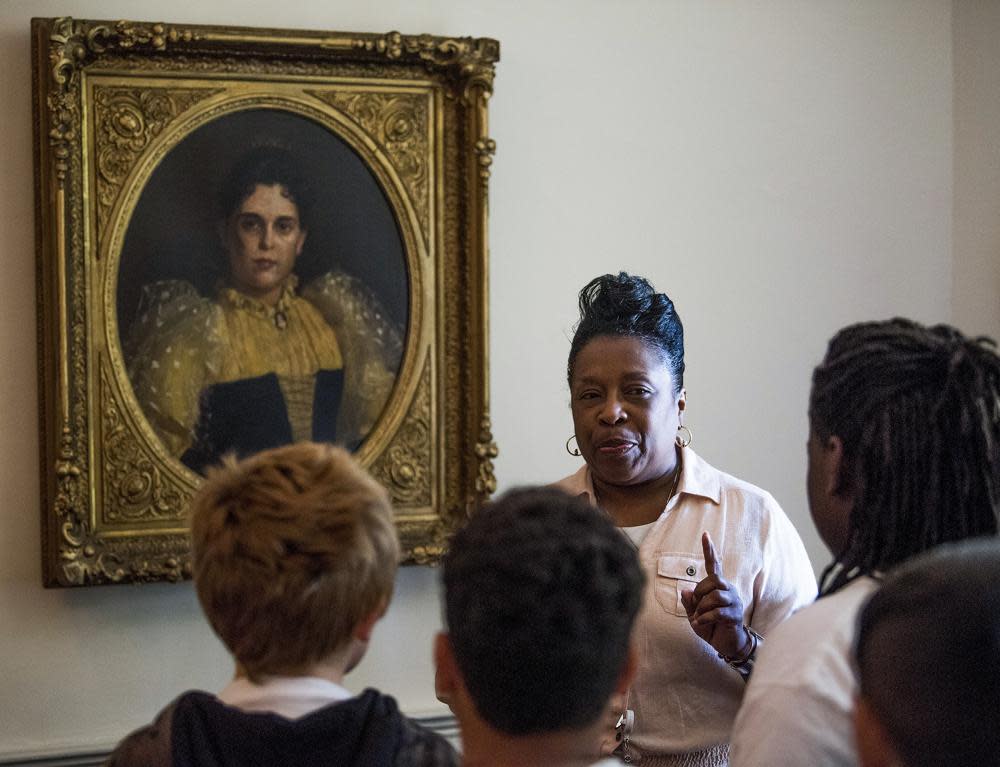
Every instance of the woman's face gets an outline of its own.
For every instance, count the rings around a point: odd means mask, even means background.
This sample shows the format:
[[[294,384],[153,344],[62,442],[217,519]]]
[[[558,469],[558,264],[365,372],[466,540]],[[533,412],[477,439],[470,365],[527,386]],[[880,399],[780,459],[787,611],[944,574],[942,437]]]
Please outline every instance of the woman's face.
[[[227,253],[231,281],[234,288],[267,304],[275,304],[280,296],[283,283],[292,271],[306,239],[306,231],[301,227],[297,205],[286,195],[283,186],[258,184],[228,219],[225,226],[224,242]]]
[[[589,341],[578,353],[573,365],[571,384],[571,404],[576,438],[582,455],[596,478],[611,485],[631,485],[656,480],[673,470],[676,460],[675,438],[685,404],[685,392],[674,395],[674,381],[658,350],[638,337],[598,336]]]

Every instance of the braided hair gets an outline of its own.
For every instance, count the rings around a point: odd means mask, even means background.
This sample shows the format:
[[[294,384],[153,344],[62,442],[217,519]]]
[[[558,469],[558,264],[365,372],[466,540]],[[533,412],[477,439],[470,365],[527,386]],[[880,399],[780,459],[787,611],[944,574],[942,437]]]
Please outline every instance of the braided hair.
[[[916,554],[944,542],[997,533],[1000,520],[1000,362],[994,341],[984,337],[969,339],[947,324],[928,327],[899,318],[887,321],[856,324],[839,331],[830,342],[823,362],[814,370],[809,409],[810,424],[814,435],[822,441],[836,435],[843,443],[841,489],[853,494],[846,544],[821,576],[821,595],[832,593],[854,578],[886,570]]]

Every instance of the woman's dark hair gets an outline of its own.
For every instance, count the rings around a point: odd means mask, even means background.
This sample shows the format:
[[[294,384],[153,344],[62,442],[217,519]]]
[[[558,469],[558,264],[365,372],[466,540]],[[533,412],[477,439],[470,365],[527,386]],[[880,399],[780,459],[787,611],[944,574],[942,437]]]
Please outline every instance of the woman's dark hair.
[[[253,148],[241,155],[222,184],[219,195],[219,212],[222,219],[228,218],[254,190],[257,185],[280,185],[289,199],[297,205],[301,228],[308,229],[314,201],[312,185],[300,162],[292,152],[282,147],[271,145],[262,145]]]
[[[576,357],[588,342],[597,336],[639,337],[658,351],[669,370],[674,384],[674,393],[678,395],[683,387],[684,357],[683,326],[671,300],[666,294],[656,292],[652,285],[644,278],[620,272],[616,275],[608,274],[595,278],[580,291],[579,298],[580,317],[572,340],[567,369],[568,379],[572,382],[573,368]]]
[[[993,341],[986,338],[969,339],[947,324],[928,327],[903,319],[852,325],[838,332],[829,344],[824,361],[814,370],[809,409],[810,423],[814,436],[822,441],[836,435],[843,442],[841,489],[853,496],[846,544],[821,576],[821,595],[831,593],[855,577],[885,570],[940,543],[997,533],[1000,516],[1000,361]]]

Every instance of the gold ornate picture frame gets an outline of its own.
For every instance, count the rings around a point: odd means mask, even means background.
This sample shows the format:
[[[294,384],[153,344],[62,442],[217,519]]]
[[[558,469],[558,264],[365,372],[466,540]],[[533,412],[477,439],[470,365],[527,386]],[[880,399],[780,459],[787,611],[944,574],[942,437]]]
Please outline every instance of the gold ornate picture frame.
[[[386,488],[393,500],[406,563],[430,563],[440,558],[453,531],[495,487],[488,390],[487,193],[494,143],[488,136],[487,108],[500,46],[490,39],[260,29],[62,19],[32,19],[44,583],[51,587],[186,579],[192,572],[184,509],[213,453],[194,459],[206,444],[223,445],[212,430],[231,409],[237,426],[271,419],[270,404],[247,397],[244,378],[224,372],[259,353],[227,347],[227,311],[257,313],[277,342],[260,342],[259,355],[292,355],[296,312],[316,318],[321,374],[330,372],[337,399],[309,388],[306,420],[292,418],[301,376],[279,367],[263,376],[281,404],[277,419],[294,439],[335,433]],[[240,212],[218,203],[247,154],[276,152],[295,158],[311,201],[276,180],[297,231],[294,275],[281,282],[281,299],[272,308],[245,298],[232,256]],[[340,405],[327,433],[317,426],[331,401]],[[275,269],[276,256],[260,268]]]

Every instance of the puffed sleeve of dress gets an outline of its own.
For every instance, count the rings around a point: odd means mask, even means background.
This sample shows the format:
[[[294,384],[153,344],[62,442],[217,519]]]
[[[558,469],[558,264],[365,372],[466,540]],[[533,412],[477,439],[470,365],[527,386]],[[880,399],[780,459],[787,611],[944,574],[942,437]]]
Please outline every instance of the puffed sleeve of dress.
[[[345,380],[343,405],[338,420],[337,433],[345,444],[351,445],[359,442],[369,433],[388,401],[400,366],[403,348],[403,331],[388,315],[374,294],[358,278],[337,271],[327,273],[309,283],[301,295],[318,309],[326,321],[335,331],[344,361]]]
[[[179,458],[191,444],[199,410],[199,398],[203,389],[216,375],[215,367],[219,358],[221,310],[212,300],[201,295],[187,282],[173,280],[157,282],[144,287],[138,314],[124,345],[127,370],[137,400],[153,429],[172,455]]]

